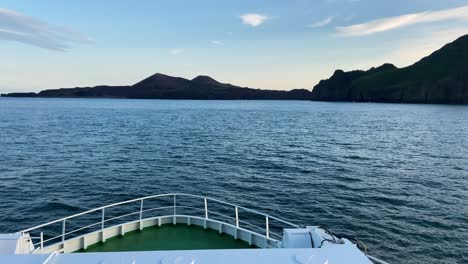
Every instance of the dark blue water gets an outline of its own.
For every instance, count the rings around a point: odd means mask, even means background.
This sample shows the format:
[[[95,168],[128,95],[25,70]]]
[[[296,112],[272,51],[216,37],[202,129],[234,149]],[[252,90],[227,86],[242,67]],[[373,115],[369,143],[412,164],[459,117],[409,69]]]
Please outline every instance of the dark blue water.
[[[458,106],[328,103],[292,101],[192,101],[81,99],[30,99],[0,98],[0,231],[11,232],[101,205],[146,195],[176,191],[207,195],[238,203],[288,219],[298,224],[323,225],[338,233],[345,234],[365,241],[372,254],[394,263],[468,263],[468,106]]]

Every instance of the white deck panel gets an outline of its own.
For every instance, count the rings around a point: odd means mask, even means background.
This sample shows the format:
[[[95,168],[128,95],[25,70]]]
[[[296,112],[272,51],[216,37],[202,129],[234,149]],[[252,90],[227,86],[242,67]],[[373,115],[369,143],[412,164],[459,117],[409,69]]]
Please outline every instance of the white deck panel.
[[[54,257],[47,264],[80,264],[84,263],[91,264],[115,263],[124,264],[195,264],[199,263],[208,264],[217,264],[221,263],[230,264],[236,264],[240,263],[245,264],[269,263],[300,264],[369,264],[373,263],[363,254],[354,247],[341,248],[337,251],[334,247],[325,247],[318,249],[246,249],[224,250],[197,250],[175,251],[161,251],[127,252],[89,253],[61,254]],[[0,257],[0,263],[36,264],[42,263],[48,255],[4,255]]]
[[[18,240],[21,236],[20,234],[0,234],[0,254],[15,254],[18,241]]]

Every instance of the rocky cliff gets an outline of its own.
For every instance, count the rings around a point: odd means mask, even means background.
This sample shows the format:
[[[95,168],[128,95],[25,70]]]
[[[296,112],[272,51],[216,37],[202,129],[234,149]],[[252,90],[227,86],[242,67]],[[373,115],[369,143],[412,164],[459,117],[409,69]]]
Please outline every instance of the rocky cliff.
[[[344,72],[337,69],[330,79],[320,81],[314,88],[312,94],[313,100],[326,101],[384,102],[393,103],[435,103],[458,104],[468,104],[468,35],[465,35],[412,65],[404,68],[397,68],[390,64],[385,64],[377,68],[373,68],[367,71],[356,71]]]

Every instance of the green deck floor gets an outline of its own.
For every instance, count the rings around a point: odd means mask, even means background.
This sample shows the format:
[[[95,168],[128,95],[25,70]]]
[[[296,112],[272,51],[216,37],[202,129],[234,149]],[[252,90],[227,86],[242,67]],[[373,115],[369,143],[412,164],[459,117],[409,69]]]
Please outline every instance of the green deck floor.
[[[123,237],[119,236],[113,238],[107,239],[105,243],[99,243],[88,247],[84,252],[106,252],[129,251],[175,250],[215,249],[233,249],[250,248],[249,244],[243,241],[234,239],[232,236],[225,234],[220,234],[216,231],[196,226],[178,225],[167,224],[160,227],[152,227],[146,228],[141,231],[135,231],[127,233]]]

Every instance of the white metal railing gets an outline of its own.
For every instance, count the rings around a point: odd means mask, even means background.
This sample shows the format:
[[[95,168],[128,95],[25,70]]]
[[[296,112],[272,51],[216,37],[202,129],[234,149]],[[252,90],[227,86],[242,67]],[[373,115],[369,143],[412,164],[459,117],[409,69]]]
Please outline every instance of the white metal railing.
[[[183,216],[178,214],[178,210],[190,209],[201,214],[205,220],[214,220],[220,222],[232,221],[231,225],[237,228],[241,228],[250,232],[255,233],[269,240],[277,241],[281,239],[282,233],[271,231],[271,220],[275,221],[281,224],[280,229],[285,228],[299,228],[299,226],[288,221],[251,209],[231,203],[199,195],[180,193],[169,193],[138,198],[111,204],[79,213],[26,229],[20,231],[23,238],[30,238],[35,249],[28,253],[44,253],[44,247],[58,244],[64,246],[67,236],[89,228],[100,227],[93,231],[104,231],[107,223],[116,220],[137,215],[132,221],[144,221],[143,214],[155,212],[161,210],[171,210],[170,216],[174,217],[173,223],[176,223],[176,216]],[[67,231],[67,223],[76,218],[94,213],[95,212],[100,212],[100,221],[89,224]],[[106,218],[106,210],[122,205],[127,205],[132,203],[138,203],[139,207],[138,211],[131,212],[108,218]],[[169,206],[161,206],[149,208],[145,208],[145,201],[164,197],[172,198]],[[247,217],[242,220],[239,215],[240,210],[251,213],[255,216],[259,216],[263,218],[264,225],[260,226],[250,222],[251,218]],[[209,202],[226,206],[235,213],[231,216],[218,212],[209,209]],[[44,229],[55,224],[60,224],[61,229],[58,235],[45,239],[43,228]],[[178,197],[184,198],[186,197],[195,200],[201,200],[203,204],[202,208],[193,206],[181,205],[180,201]],[[366,255],[372,262],[382,264],[389,264],[384,261],[366,254]],[[43,263],[47,263],[59,252],[55,251]],[[169,216],[168,215],[152,215],[151,217],[158,217]],[[215,219],[221,216],[224,220]],[[39,236],[31,236],[32,232]],[[59,238],[60,242],[53,242]],[[24,235],[29,233],[29,237]],[[183,214],[184,217],[188,214]],[[33,240],[37,241],[35,244]]]
[[[42,264],[46,264],[50,263],[50,262],[54,257],[58,255],[58,253],[59,252],[55,251],[53,252],[44,260]]]
[[[242,225],[249,227],[244,229],[257,229],[255,233],[264,232],[264,236],[270,240],[273,235],[277,241],[281,238],[281,234],[271,231],[271,220],[276,221],[283,228],[287,227],[298,228],[299,226],[290,222],[258,211],[216,199],[198,195],[178,193],[163,194],[150,196],[124,201],[100,207],[79,213],[26,229],[19,232],[24,236],[24,234],[38,233],[39,237],[31,237],[31,239],[40,240],[33,244],[41,253],[44,247],[58,243],[63,245],[70,235],[86,229],[100,227],[94,231],[104,230],[107,222],[137,215],[136,219],[132,219],[140,222],[143,218],[143,214],[149,212],[155,212],[159,210],[171,210],[174,218],[174,224],[178,210],[189,209],[202,213],[205,219],[217,220],[217,216],[232,220],[234,225],[238,228]],[[101,217],[101,221],[88,224],[71,230],[67,230],[67,223],[78,217],[86,215],[90,215],[96,212],[100,212]],[[127,205],[133,203],[139,203],[139,211],[126,213],[115,217],[106,218],[106,211],[120,205]],[[145,202],[151,199],[164,198],[172,198],[172,204],[169,206],[163,206],[151,208],[145,208]],[[250,223],[248,219],[240,219],[239,214],[239,210],[264,218],[264,226],[259,226],[254,223]],[[209,203],[226,206],[234,212],[234,217],[218,212],[209,210]],[[203,201],[203,208],[181,205],[177,198],[189,198],[195,200]],[[44,239],[45,232],[44,229],[51,227],[56,224],[61,224],[61,232],[57,235]],[[61,241],[57,242],[58,238]]]
[[[368,255],[366,255],[373,263],[378,264],[390,264],[387,262],[372,256]]]

